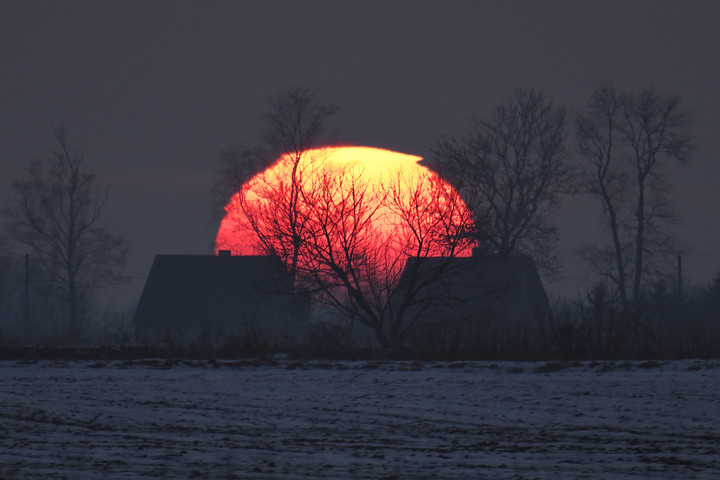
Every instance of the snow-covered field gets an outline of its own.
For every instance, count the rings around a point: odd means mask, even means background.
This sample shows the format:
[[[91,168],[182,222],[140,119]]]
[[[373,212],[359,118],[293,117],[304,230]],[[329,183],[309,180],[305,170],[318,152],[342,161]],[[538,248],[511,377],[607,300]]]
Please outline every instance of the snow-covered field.
[[[95,478],[422,479],[525,479],[720,478],[720,361],[611,362],[564,364],[498,362],[296,362],[285,358],[260,362],[177,362],[172,365],[163,360],[136,362],[42,362],[31,364],[0,362],[0,478]]]

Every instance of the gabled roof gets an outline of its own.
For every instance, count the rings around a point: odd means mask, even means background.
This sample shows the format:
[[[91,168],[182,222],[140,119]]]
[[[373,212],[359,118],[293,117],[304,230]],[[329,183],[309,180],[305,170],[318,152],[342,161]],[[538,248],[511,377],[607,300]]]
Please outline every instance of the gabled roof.
[[[407,262],[400,283],[408,285],[414,283],[426,284],[427,293],[445,294],[468,301],[472,300],[483,301],[489,298],[499,298],[512,297],[522,301],[516,296],[545,298],[545,293],[532,257],[520,255],[513,255],[504,257],[428,257],[424,258],[410,257]]]
[[[447,329],[460,324],[474,325],[473,329],[500,334],[510,340],[512,335],[521,330],[539,332],[550,311],[546,294],[532,258],[527,256],[514,255],[505,257],[447,257],[409,258],[400,282],[400,300],[405,289],[416,289],[412,302],[406,312],[408,321],[414,321],[418,325],[424,325]]]
[[[137,307],[134,321],[137,328],[147,328],[215,326],[232,327],[249,318],[271,315],[286,307],[281,299],[290,300],[293,290],[292,283],[283,263],[278,257],[268,256],[156,255]]]

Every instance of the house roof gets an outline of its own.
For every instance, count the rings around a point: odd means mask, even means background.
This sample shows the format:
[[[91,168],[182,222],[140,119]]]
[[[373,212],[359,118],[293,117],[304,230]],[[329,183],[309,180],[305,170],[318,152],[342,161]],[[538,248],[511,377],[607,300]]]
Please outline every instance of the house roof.
[[[530,256],[515,255],[504,257],[437,257],[419,258],[415,257],[408,259],[401,281],[402,288],[415,288],[419,293],[415,295],[415,308],[422,309],[421,316],[434,319],[450,317],[457,319],[492,319],[515,322],[525,320],[539,311],[549,309],[547,297],[533,260]]]
[[[139,301],[135,316],[135,325],[140,328],[175,327],[188,327],[205,325],[230,326],[249,317],[268,314],[283,307],[279,297],[292,295],[292,283],[283,263],[278,257],[268,256],[156,255]]]

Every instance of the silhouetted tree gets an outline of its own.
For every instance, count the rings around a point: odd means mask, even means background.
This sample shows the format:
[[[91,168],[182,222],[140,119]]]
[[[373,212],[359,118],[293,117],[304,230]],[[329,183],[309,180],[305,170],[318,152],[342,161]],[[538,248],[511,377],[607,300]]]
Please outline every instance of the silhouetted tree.
[[[720,273],[717,273],[711,282],[707,287],[704,293],[707,300],[714,308],[717,313],[718,318],[720,318]]]
[[[476,235],[481,247],[489,254],[507,255],[516,250],[533,256],[536,262],[548,273],[555,267],[555,249],[558,231],[552,220],[561,194],[572,191],[573,172],[566,162],[566,109],[556,105],[538,89],[517,90],[512,98],[496,107],[485,117],[475,116],[471,119],[469,132],[460,138],[441,138],[433,150],[435,157],[433,167],[456,186],[476,215]]]
[[[323,140],[328,119],[337,112],[337,108],[320,100],[316,91],[306,87],[298,87],[267,97],[268,111],[264,116],[258,147],[243,145],[233,150],[221,153],[219,157],[222,166],[215,184],[215,190],[227,202],[230,196],[240,191],[240,187],[256,173],[267,167],[281,156],[288,156],[293,161],[293,167],[290,177],[286,180],[287,194],[275,206],[284,218],[276,233],[282,236],[281,242],[264,241],[265,253],[278,255],[285,260],[292,278],[296,277],[298,253],[304,234],[300,216],[298,210],[301,172],[299,170],[301,155],[305,151],[319,145]]]
[[[591,353],[616,353],[627,348],[627,326],[620,321],[620,313],[621,309],[616,290],[609,288],[605,280],[600,280],[586,294],[584,301],[579,303],[578,307],[582,321],[580,330],[584,346]]]
[[[2,257],[10,254],[10,243],[8,239],[8,238],[3,235],[4,232],[0,231],[0,257]]]
[[[456,253],[473,244],[468,232],[473,228],[473,219],[457,192],[435,175],[412,177],[399,175],[394,183],[372,188],[353,172],[332,170],[301,191],[305,224],[309,233],[309,240],[302,245],[299,277],[324,301],[350,318],[371,328],[381,346],[396,349],[401,347],[408,334],[416,328],[419,317],[410,313],[423,310],[415,307],[424,302],[452,302],[451,298],[429,298],[427,286],[445,272]],[[407,272],[404,268],[408,257],[425,257],[444,255],[448,261],[431,270]],[[396,217],[390,234],[379,230],[378,222],[385,214],[379,206],[384,204]]]
[[[462,250],[466,252],[474,240],[467,234],[472,228],[472,215],[456,192],[436,175],[425,169],[403,171],[382,180],[364,174],[364,170],[349,163],[325,162],[323,148],[304,152],[297,185],[296,222],[300,225],[296,269],[296,285],[347,318],[370,327],[383,348],[398,348],[415,321],[405,314],[418,300],[419,288],[411,288],[430,275],[416,275],[409,288],[400,289],[400,281],[407,257],[450,256]],[[230,212],[230,220],[242,238],[250,240],[259,252],[283,252],[286,265],[294,260],[287,253],[292,230],[285,208],[292,193],[288,178],[296,165],[292,157],[284,157],[278,168],[258,174],[239,194],[235,204],[241,207]]]
[[[67,319],[70,332],[74,339],[78,340],[80,324],[80,300],[88,292],[97,287],[107,286],[120,280],[113,269],[123,263],[127,252],[127,245],[124,239],[109,232],[101,217],[109,191],[96,189],[94,172],[83,169],[83,153],[70,147],[63,127],[55,129],[57,145],[51,158],[31,162],[25,174],[14,182],[14,193],[8,201],[5,211],[6,218],[5,229],[12,240],[29,248],[34,263],[42,280],[48,282],[61,300],[67,304]]]
[[[286,242],[281,242],[283,258],[289,259],[288,266],[291,277],[294,281],[297,275],[298,258],[304,234],[304,227],[302,214],[299,209],[302,173],[299,169],[302,154],[315,145],[322,137],[327,119],[337,111],[336,107],[322,103],[311,88],[296,88],[267,98],[270,109],[265,116],[262,137],[266,145],[272,148],[276,153],[291,156],[293,163],[291,178],[287,180],[289,189],[286,203],[278,206],[287,220]],[[266,245],[272,247],[275,243]]]
[[[701,345],[705,350],[720,353],[720,273],[717,273],[709,285],[708,285],[698,301],[700,303],[702,328],[701,332],[698,336],[698,340],[695,345]]]
[[[665,176],[668,165],[687,163],[694,148],[689,131],[690,118],[677,95],[660,94],[653,86],[631,93],[622,92],[606,82],[596,87],[585,111],[577,117],[576,126],[580,154],[585,160],[585,188],[600,200],[611,238],[610,247],[589,247],[585,255],[594,267],[612,281],[619,294],[624,315],[632,320],[634,326],[633,343],[641,320],[642,296],[648,275],[656,271],[663,261],[674,257],[677,252],[667,227],[676,220],[671,207],[670,187]]]
[[[327,120],[339,110],[334,105],[325,103],[320,100],[315,90],[307,87],[297,87],[266,98],[270,110],[264,115],[261,137],[264,144],[274,150],[275,158],[281,154],[290,154],[294,159],[298,159],[303,152],[317,146],[324,138]]]
[[[321,145],[327,120],[338,110],[320,101],[312,89],[297,88],[269,98],[269,111],[264,118],[260,148],[244,147],[221,155],[225,188],[238,194],[227,214],[233,228],[242,236],[251,235],[257,253],[277,255],[285,262],[296,286],[313,294],[315,298],[341,312],[348,318],[371,328],[380,344],[388,348],[398,348],[414,323],[405,312],[418,302],[417,295],[421,288],[398,288],[407,256],[451,255],[474,242],[467,232],[472,229],[473,221],[459,195],[434,174],[418,178],[401,175],[381,188],[371,187],[356,170],[323,166],[323,149],[312,149]],[[382,234],[376,225],[390,212],[398,218],[397,235]],[[281,174],[265,172],[252,179],[252,188],[241,188],[249,178],[269,165],[271,158],[285,165]],[[426,275],[416,275],[413,285],[426,280]],[[385,212],[377,211],[378,204],[384,204]]]
[[[215,175],[211,189],[211,206],[214,219],[222,219],[226,213],[225,208],[232,196],[241,190],[243,184],[249,180],[256,174],[266,168],[269,164],[269,155],[259,147],[243,143],[232,148],[219,152],[217,159],[220,165]]]

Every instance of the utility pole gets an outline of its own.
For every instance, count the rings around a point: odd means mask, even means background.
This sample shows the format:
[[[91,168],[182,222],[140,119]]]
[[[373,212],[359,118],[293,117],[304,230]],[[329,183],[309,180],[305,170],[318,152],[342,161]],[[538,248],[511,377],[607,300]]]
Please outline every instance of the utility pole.
[[[30,337],[30,318],[31,320],[30,311],[30,279],[29,256],[27,253],[24,258],[24,326],[23,324],[25,341],[29,341]]]
[[[682,269],[682,256],[678,254],[677,261],[677,278],[678,298],[680,302],[682,302],[683,296],[683,292]]]

